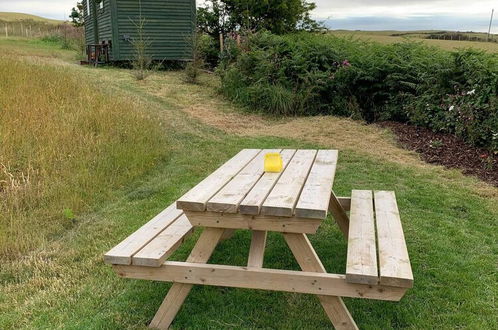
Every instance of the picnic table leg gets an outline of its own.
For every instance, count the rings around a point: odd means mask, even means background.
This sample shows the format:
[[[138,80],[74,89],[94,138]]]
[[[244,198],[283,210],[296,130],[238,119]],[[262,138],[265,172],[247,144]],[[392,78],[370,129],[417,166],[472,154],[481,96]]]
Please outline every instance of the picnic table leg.
[[[192,284],[173,283],[165,298],[148,327],[162,329],[168,329],[193,286]],[[187,262],[199,263],[203,263],[207,262],[224,233],[226,229],[218,228],[205,228],[187,259]]]
[[[341,231],[347,240],[348,237],[349,227],[349,218],[334,192],[332,191],[329,204],[329,210],[337,223]]]
[[[310,242],[306,234],[288,233],[283,233],[284,237],[302,270],[312,272],[326,273],[326,271]],[[336,329],[359,329],[341,298],[336,296],[329,296],[317,295],[325,311],[335,328]]]
[[[230,239],[232,236],[233,238],[234,232],[235,234],[235,229],[225,229],[225,230],[221,238],[220,237],[220,241],[222,241]]]
[[[249,253],[248,261],[247,266],[252,267],[261,268],[263,265],[264,255],[267,236],[267,232],[263,231],[254,230],[252,233],[252,238]]]

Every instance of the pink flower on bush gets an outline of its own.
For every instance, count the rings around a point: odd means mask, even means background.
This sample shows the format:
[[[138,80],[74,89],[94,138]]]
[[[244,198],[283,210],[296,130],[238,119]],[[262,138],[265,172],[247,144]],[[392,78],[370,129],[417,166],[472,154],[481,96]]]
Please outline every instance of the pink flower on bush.
[[[350,63],[347,59],[343,61],[342,64],[343,66],[348,67],[352,65]]]

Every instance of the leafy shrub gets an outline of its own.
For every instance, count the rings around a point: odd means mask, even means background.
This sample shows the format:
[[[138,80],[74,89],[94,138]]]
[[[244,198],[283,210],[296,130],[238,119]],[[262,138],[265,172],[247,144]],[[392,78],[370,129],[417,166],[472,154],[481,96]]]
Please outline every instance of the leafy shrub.
[[[131,42],[134,51],[133,58],[131,62],[133,69],[132,74],[136,80],[141,81],[145,79],[152,74],[153,68],[153,62],[152,57],[150,54],[150,50],[151,42],[145,33],[145,29],[146,21],[141,15],[136,21],[132,21],[135,27],[137,36]]]
[[[186,39],[190,47],[190,54],[191,61],[186,64],[184,72],[185,74],[185,81],[188,83],[197,83],[198,76],[205,65],[204,61],[204,57],[202,51],[202,35],[196,32],[187,38]]]
[[[269,33],[259,33],[248,37],[242,51],[234,57],[225,59],[221,67],[222,92],[231,99],[255,110],[276,115],[303,115],[332,114],[364,119],[368,122],[383,120],[393,120],[412,123],[439,131],[456,134],[472,144],[498,151],[498,56],[475,50],[462,50],[450,52],[427,46],[420,42],[405,42],[388,45],[320,34],[303,33],[283,36],[276,36]]]
[[[65,24],[61,24],[57,30],[54,30],[49,33],[48,32],[43,35],[39,38],[42,42],[60,45],[61,49],[72,50],[78,51],[80,55],[83,54],[85,50],[85,43],[84,32],[83,28],[79,28],[75,27]]]
[[[203,60],[209,67],[214,68],[218,64],[219,58],[219,45],[216,40],[209,36],[205,34],[199,34],[199,51],[201,56]]]

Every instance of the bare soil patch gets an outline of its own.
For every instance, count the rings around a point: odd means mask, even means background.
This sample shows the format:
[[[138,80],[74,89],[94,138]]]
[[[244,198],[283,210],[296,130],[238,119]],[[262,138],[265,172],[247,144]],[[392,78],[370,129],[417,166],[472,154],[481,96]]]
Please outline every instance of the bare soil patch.
[[[493,154],[486,150],[469,145],[457,137],[450,134],[436,133],[426,128],[418,127],[411,125],[394,122],[384,122],[377,124],[382,127],[391,129],[396,135],[398,140],[403,147],[420,153],[422,159],[429,163],[442,165],[449,168],[456,168],[461,169],[464,174],[477,176],[482,180],[498,187],[498,156]]]

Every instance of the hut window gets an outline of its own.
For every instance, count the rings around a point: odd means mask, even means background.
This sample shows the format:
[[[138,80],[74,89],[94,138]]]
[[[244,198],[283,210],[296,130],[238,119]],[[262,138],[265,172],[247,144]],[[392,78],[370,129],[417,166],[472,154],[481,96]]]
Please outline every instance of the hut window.
[[[92,0],[86,0],[86,6],[87,4],[86,9],[87,16],[90,16],[91,11],[90,10],[90,1]]]
[[[99,3],[99,9],[102,10],[104,6],[104,0],[101,0]]]

